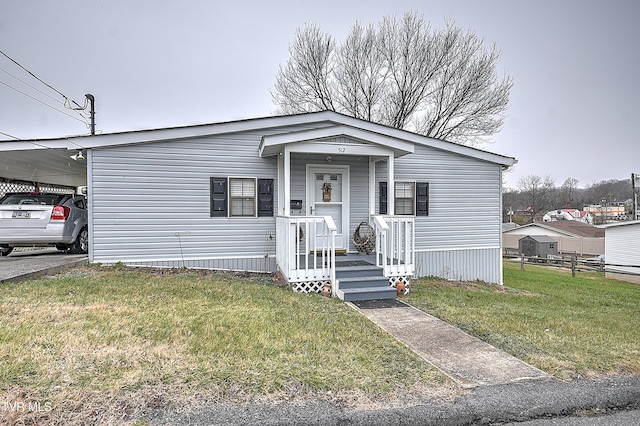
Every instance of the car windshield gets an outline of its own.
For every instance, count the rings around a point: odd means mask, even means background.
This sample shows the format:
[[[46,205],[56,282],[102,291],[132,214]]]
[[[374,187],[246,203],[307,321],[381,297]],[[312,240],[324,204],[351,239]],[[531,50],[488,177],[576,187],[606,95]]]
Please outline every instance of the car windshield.
[[[65,196],[58,194],[8,194],[0,200],[0,204],[7,205],[55,205],[60,203]]]

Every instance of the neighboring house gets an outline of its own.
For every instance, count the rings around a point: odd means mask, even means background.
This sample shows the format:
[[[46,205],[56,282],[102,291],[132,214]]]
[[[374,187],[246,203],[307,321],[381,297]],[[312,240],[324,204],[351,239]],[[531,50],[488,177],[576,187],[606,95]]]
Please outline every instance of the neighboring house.
[[[536,222],[503,232],[503,246],[507,249],[514,250],[518,249],[518,242],[523,236],[530,235],[543,235],[554,238],[558,243],[558,252],[574,252],[580,255],[598,255],[604,253],[605,244],[604,239],[604,230],[582,222],[570,220],[559,220],[561,221],[540,222]]]
[[[543,222],[555,221],[562,220],[573,220],[582,222],[590,224],[593,224],[593,216],[589,212],[576,209],[561,209],[557,210],[554,210],[547,213],[543,216]]]
[[[600,226],[605,230],[605,272],[606,277],[626,281],[633,283],[640,284],[640,220],[632,221],[604,225]]]
[[[628,219],[627,210],[627,202],[615,202],[604,205],[597,205],[585,206],[584,210],[591,213],[594,218],[597,218],[598,223],[603,223],[611,221],[623,221]]]
[[[85,150],[90,229],[90,261],[108,264],[119,262],[137,266],[202,268],[280,273],[298,291],[318,292],[326,284],[337,282],[330,262],[335,252],[356,253],[352,237],[359,224],[365,222],[374,229],[377,243],[376,260],[391,283],[423,276],[502,283],[501,206],[502,172],[516,161],[511,158],[326,111],[290,116],[280,116],[186,127],[85,136],[38,142],[40,147]],[[31,142],[11,142],[18,149],[32,149],[31,165],[42,151],[33,149]],[[62,168],[67,174],[68,151]],[[7,155],[5,172],[12,169]]]

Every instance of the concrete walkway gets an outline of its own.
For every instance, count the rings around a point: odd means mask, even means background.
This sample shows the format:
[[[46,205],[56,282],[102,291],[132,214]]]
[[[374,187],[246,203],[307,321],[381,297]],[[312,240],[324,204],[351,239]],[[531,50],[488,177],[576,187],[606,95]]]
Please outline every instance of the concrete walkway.
[[[547,378],[546,373],[480,340],[465,333],[461,330],[399,300],[377,300],[373,301],[351,302],[360,312],[384,330],[406,345],[426,361],[430,363],[464,387],[473,387],[484,385],[503,384],[516,381]]]
[[[46,248],[40,250],[21,252],[15,252],[6,257],[0,257],[0,284],[10,282],[15,282],[47,275],[55,274],[65,269],[77,266],[88,264],[88,259],[87,255],[72,255],[58,251],[53,248]]]

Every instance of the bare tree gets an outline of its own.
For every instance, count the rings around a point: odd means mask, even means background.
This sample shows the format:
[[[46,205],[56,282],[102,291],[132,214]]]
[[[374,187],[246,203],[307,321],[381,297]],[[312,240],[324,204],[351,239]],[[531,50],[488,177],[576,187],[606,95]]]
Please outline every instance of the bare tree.
[[[573,207],[573,208],[577,207],[574,199],[575,191],[578,187],[579,180],[573,178],[567,178],[562,185],[560,189],[563,198],[562,202],[564,206],[569,207]]]
[[[335,43],[330,35],[323,33],[315,26],[308,26],[301,30],[297,31],[295,43],[289,49],[291,57],[285,66],[280,66],[276,83],[275,90],[272,94],[273,99],[283,113],[287,114],[326,110],[335,110],[333,88],[333,72]]]
[[[507,76],[499,78],[495,69],[501,56],[495,47],[488,49],[483,46],[483,41],[473,33],[448,24],[443,29],[433,30],[425,21],[423,15],[409,11],[402,18],[386,17],[378,26],[355,24],[347,38],[337,46],[332,37],[311,24],[296,32],[296,41],[289,47],[290,57],[286,65],[280,66],[272,96],[278,112],[286,114],[323,110],[330,110],[437,138],[468,145],[477,145],[488,141],[502,126],[513,80]]]
[[[527,205],[527,209],[530,213],[532,223],[534,220],[536,215],[546,209],[550,208],[549,201],[549,197],[555,188],[553,178],[550,176],[545,177],[544,179],[539,176],[533,175],[528,175],[519,179],[518,186]]]

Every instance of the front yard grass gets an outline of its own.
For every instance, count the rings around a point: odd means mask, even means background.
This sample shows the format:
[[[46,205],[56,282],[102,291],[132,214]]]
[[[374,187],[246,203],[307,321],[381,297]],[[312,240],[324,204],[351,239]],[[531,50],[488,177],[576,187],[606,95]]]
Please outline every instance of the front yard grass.
[[[450,396],[459,391],[451,381],[340,300],[292,292],[263,275],[206,273],[193,271],[131,269],[116,265],[112,267],[89,266],[45,279],[2,285],[0,295],[0,424],[127,424],[155,408],[185,409],[201,402],[302,401],[310,398],[354,405],[374,403],[411,396]],[[525,272],[516,265],[505,263],[505,286],[427,279],[416,280],[406,301],[562,379],[616,375],[640,375],[640,286],[604,279],[600,273],[584,273],[573,279],[569,273],[543,267],[528,266]],[[20,403],[34,403],[35,411],[6,411]]]
[[[580,377],[597,377],[609,375],[640,375],[640,286],[619,281],[605,279],[603,273],[580,273],[574,279],[569,272],[546,267],[526,265],[526,271],[521,271],[519,264],[504,262],[504,288],[480,283],[459,283],[434,279],[421,279],[412,286],[412,294],[405,300],[414,306],[457,326],[466,331],[561,379]]]
[[[50,411],[32,415],[34,423],[55,419],[68,424],[79,418],[78,424],[90,423],[91,412],[104,412],[109,404],[133,417],[136,411],[171,405],[184,405],[203,400],[240,402],[261,399],[284,401],[310,397],[347,403],[408,394],[448,392],[452,387],[450,380],[340,300],[296,293],[276,284],[267,276],[131,269],[117,266],[78,268],[56,277],[1,286],[0,298],[0,402],[33,401],[48,402]]]

